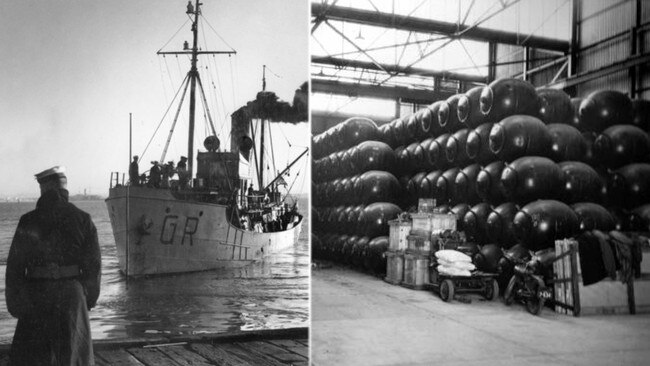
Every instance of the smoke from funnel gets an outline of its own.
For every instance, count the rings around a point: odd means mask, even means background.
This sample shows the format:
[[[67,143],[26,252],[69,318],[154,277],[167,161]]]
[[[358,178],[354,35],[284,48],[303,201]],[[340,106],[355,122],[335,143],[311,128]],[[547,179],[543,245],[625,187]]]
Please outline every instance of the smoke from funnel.
[[[258,118],[267,120],[271,122],[277,122],[294,123],[307,122],[308,118],[308,83],[304,82],[295,92],[293,101],[293,105],[278,99],[277,95],[273,92],[267,91],[263,91],[258,93],[255,100],[247,103],[246,108],[249,110],[251,118]]]
[[[280,100],[274,92],[264,91],[258,93],[255,100],[249,102],[244,106],[240,108],[231,115],[231,151],[241,153],[246,160],[249,160],[250,150],[253,146],[253,142],[248,135],[252,118],[264,119],[270,122],[299,123],[308,121],[308,93],[309,91],[308,82],[304,82],[295,92],[293,100],[293,105]]]

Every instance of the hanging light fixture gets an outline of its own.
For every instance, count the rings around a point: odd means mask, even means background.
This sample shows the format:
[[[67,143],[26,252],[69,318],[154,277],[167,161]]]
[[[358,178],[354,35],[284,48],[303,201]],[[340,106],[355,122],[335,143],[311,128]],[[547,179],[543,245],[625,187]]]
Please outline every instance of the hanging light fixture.
[[[365,39],[362,34],[361,31],[361,26],[359,26],[359,31],[357,37],[354,39],[361,40],[365,40]]]

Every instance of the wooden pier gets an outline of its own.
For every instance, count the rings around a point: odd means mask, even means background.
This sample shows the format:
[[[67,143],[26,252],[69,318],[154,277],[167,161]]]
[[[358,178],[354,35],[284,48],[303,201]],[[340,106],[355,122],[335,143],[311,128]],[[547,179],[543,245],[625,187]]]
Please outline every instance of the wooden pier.
[[[102,340],[94,341],[95,362],[97,366],[161,366],[165,365],[198,366],[225,365],[239,366],[248,365],[272,365],[276,366],[295,365],[309,365],[308,328],[293,328],[289,329],[254,331],[242,331],[220,334],[180,337],[164,337],[122,340]],[[0,366],[8,365],[9,345],[1,345],[0,350]]]

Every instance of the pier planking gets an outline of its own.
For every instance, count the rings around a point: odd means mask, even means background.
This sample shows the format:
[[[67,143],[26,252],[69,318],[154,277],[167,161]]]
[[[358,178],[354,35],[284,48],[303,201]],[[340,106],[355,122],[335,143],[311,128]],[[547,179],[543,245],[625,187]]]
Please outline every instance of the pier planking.
[[[265,366],[270,365],[282,366],[286,365],[307,366],[309,361],[308,328],[296,328],[292,329],[249,332],[240,332],[210,336],[179,338],[161,338],[153,342],[140,340],[112,341],[103,341],[95,342],[95,360],[97,366],[157,366],[162,365],[185,366],[208,366],[217,365],[234,366],[257,365]],[[0,350],[0,366],[8,365],[8,358],[9,346],[3,346]]]

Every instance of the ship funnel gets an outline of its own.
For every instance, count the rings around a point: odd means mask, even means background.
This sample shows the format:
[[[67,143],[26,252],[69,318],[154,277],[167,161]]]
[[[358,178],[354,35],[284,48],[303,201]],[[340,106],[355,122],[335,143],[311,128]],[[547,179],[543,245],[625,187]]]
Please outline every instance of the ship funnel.
[[[206,137],[203,143],[206,150],[211,151],[216,151],[219,149],[220,145],[220,141],[216,136],[212,135],[207,137]]]

